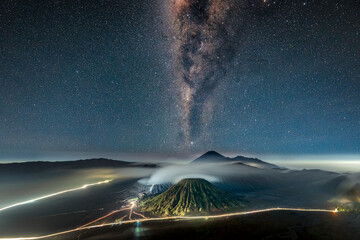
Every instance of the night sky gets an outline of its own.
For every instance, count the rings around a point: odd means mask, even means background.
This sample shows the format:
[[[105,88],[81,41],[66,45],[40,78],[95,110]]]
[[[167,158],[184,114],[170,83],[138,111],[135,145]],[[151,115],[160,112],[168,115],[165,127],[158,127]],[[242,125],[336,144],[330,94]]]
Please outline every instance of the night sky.
[[[172,0],[79,0],[73,1],[3,0],[0,4],[0,161],[13,161],[19,159],[38,159],[44,156],[71,156],[75,159],[76,153],[85,153],[89,156],[124,153],[170,155],[202,152],[212,149],[225,152],[260,154],[360,154],[360,2],[355,0],[334,0],[242,1],[226,0],[232,7],[228,9],[214,0],[188,0],[196,5],[179,6],[187,0],[176,0],[178,9],[190,12],[175,12]],[[208,8],[215,8],[220,17],[209,20]],[[186,88],[193,93],[184,105]],[[197,38],[186,39],[190,33],[198,32]],[[179,28],[175,22],[181,18],[185,22]],[[193,83],[186,82],[196,71]],[[205,9],[198,9],[196,4],[202,2]],[[197,60],[188,62],[189,56]],[[203,50],[207,54],[197,55]]]

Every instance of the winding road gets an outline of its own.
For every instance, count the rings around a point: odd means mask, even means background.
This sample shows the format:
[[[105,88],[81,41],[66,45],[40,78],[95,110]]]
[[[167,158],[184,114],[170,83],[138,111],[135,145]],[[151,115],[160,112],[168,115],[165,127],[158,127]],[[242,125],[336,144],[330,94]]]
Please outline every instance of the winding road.
[[[58,236],[85,230],[105,227],[110,226],[135,223],[140,222],[158,221],[169,220],[185,220],[204,219],[208,219],[223,218],[242,215],[256,214],[259,213],[275,211],[287,211],[310,212],[322,212],[337,213],[337,209],[333,210],[323,209],[316,209],[294,208],[283,208],[280,207],[276,208],[271,208],[239,212],[231,213],[218,215],[198,216],[177,216],[165,217],[149,218],[145,218],[134,220],[127,220],[115,223],[110,223],[98,225],[86,226],[80,227],[65,231],[55,233],[41,236],[28,237],[6,238],[0,238],[0,240],[30,240],[45,239]],[[131,209],[132,211],[132,206]]]

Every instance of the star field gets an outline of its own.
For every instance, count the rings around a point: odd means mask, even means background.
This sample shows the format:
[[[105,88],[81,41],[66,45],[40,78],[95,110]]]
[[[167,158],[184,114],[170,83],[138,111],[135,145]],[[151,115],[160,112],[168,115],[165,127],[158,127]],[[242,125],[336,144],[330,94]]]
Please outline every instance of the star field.
[[[201,138],[192,140],[190,147],[183,143],[181,124],[181,105],[178,100],[179,90],[174,81],[175,62],[173,45],[176,38],[169,18],[168,1],[105,0],[101,1],[30,1],[7,0],[0,3],[0,161],[21,158],[33,159],[45,155],[79,152],[94,153],[158,153],[201,152],[212,149],[233,152],[281,154],[305,154],[360,153],[360,3],[354,0],[304,1],[245,1],[241,3],[241,24],[233,46],[235,57],[226,64],[226,73],[211,94],[212,113]],[[232,20],[228,24],[240,24]]]

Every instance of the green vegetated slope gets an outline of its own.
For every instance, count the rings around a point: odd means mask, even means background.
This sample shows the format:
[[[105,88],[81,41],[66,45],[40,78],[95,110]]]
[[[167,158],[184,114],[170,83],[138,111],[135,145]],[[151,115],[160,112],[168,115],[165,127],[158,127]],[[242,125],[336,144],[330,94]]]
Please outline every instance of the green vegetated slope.
[[[141,201],[139,206],[141,211],[145,212],[149,212],[156,215],[180,215],[203,214],[211,212],[226,212],[232,209],[236,209],[240,208],[244,205],[232,195],[218,188],[209,182],[203,179],[184,179],[171,187],[163,193],[156,196],[146,198]]]

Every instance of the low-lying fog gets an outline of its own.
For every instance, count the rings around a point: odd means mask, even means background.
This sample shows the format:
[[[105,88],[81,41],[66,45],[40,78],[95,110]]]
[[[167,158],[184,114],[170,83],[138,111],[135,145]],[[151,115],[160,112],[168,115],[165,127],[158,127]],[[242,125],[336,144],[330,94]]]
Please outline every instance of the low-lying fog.
[[[168,189],[172,185],[185,178],[203,178],[244,201],[247,209],[259,209],[273,207],[292,207],[333,209],[340,203],[360,203],[360,173],[338,173],[336,172],[356,171],[357,162],[350,166],[343,162],[332,165],[325,161],[321,163],[322,168],[313,161],[307,161],[300,159],[291,159],[291,163],[281,159],[265,162],[277,163],[278,167],[255,159],[249,165],[244,163],[231,161],[206,163],[193,163],[150,165],[152,164],[132,165],[124,164],[124,167],[81,168],[76,170],[54,168],[45,170],[21,171],[7,172],[3,170],[0,174],[0,209],[11,205],[54,193],[80,187],[84,185],[109,180],[113,181],[96,187],[92,186],[83,190],[45,199],[21,206],[17,206],[0,212],[0,232],[6,236],[18,236],[18,226],[22,226],[22,234],[29,235],[46,234],[84,224],[105,214],[126,205],[132,199],[150,194],[159,194]],[[309,170],[301,170],[319,168],[335,171]],[[48,221],[55,224],[48,226]],[[28,223],[24,227],[23,222]]]
[[[46,195],[69,189],[80,187],[84,185],[112,179],[123,180],[134,178],[142,178],[150,176],[154,170],[150,168],[133,168],[105,168],[87,169],[73,170],[67,169],[53,170],[37,173],[6,174],[2,173],[0,176],[0,208],[16,203],[25,201]]]
[[[328,171],[339,172],[360,172],[360,155],[307,155],[289,156],[261,156],[260,159],[281,166],[292,169],[300,170],[305,169],[319,169]]]
[[[164,167],[158,168],[143,168],[137,167],[125,168],[103,168],[81,169],[73,170],[65,169],[46,171],[34,173],[4,174],[0,174],[0,208],[8,206],[12,204],[25,201],[45,195],[69,189],[80,187],[84,185],[112,179],[123,180],[134,178],[143,179],[141,183],[152,184],[175,183],[184,178],[203,178],[211,182],[216,182],[221,184],[225,179],[228,183],[226,187],[237,188],[240,192],[245,191],[255,191],[266,190],[270,188],[276,189],[281,188],[289,184],[293,186],[307,182],[312,185],[316,184],[320,187],[340,175],[320,172],[296,173],[297,171],[289,174],[286,170],[262,169],[244,165],[228,164],[221,165],[215,164],[200,165],[202,164],[169,164]],[[288,156],[259,156],[259,158],[267,162],[275,164],[279,166],[294,170],[311,169],[318,169],[336,172],[360,172],[360,156],[339,156],[304,156],[300,157]],[[355,181],[346,180],[347,188],[351,188],[360,182],[358,176]],[[345,181],[337,186],[343,188]]]

